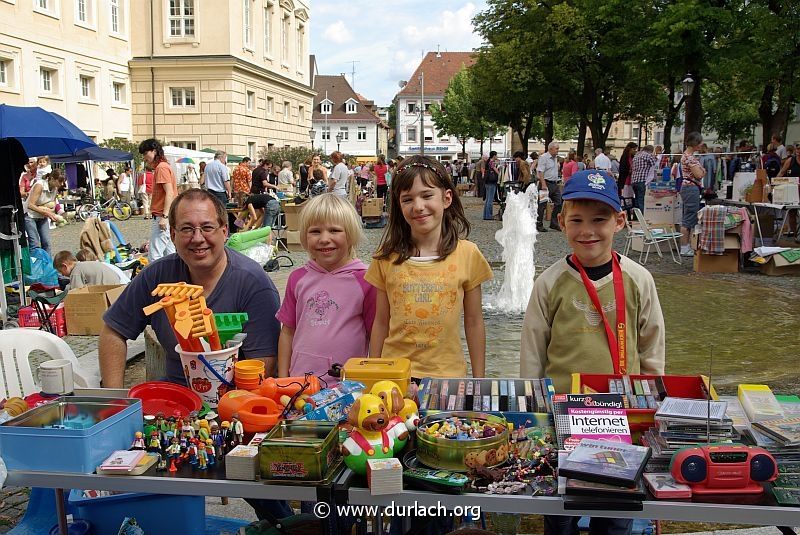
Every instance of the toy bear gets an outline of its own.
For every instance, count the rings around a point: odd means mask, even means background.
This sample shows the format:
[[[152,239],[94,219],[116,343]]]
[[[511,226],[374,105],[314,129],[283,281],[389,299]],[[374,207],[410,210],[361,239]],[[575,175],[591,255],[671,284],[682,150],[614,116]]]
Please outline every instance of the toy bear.
[[[404,443],[409,434],[401,420],[395,426],[395,430],[391,435],[387,432],[390,416],[384,403],[378,396],[371,394],[363,394],[351,407],[348,416],[348,423],[355,428],[341,446],[345,464],[356,473],[365,476],[368,458],[383,459],[392,457],[402,449],[400,442]]]
[[[400,411],[404,408],[404,399],[398,385],[392,381],[383,380],[375,383],[371,389],[370,394],[376,395],[382,400],[389,414],[390,419],[386,429],[387,434],[394,437],[399,443],[397,451],[400,451],[406,444],[408,436],[408,429],[403,419],[399,415]]]

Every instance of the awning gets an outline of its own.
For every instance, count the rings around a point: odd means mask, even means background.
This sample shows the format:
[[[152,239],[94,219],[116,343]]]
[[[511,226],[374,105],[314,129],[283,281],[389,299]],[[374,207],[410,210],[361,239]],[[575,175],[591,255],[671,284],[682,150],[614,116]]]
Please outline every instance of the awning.
[[[51,157],[51,162],[56,163],[78,163],[90,160],[100,162],[112,162],[129,161],[133,160],[133,156],[130,152],[96,146],[97,147],[89,147],[78,150],[74,155],[58,156]]]
[[[227,163],[240,163],[245,156],[240,156],[231,154],[227,154]],[[209,153],[214,154],[218,149],[209,148],[201,149],[201,152]]]

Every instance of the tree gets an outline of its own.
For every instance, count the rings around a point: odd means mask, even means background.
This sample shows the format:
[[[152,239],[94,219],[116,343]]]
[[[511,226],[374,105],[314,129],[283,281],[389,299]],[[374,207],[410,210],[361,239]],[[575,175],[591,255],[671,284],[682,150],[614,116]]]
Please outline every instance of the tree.
[[[133,155],[133,159],[134,163],[133,167],[135,171],[139,170],[143,162],[143,158],[141,154],[139,154],[138,148],[139,144],[125,138],[116,137],[105,140],[98,145],[102,147],[129,152]],[[165,145],[162,140],[162,145]]]
[[[430,109],[435,126],[440,136],[452,136],[457,138],[462,147],[461,153],[466,154],[466,143],[469,138],[479,138],[482,134],[483,120],[480,113],[478,104],[474,98],[473,85],[470,70],[463,68],[451,79],[445,92],[441,105],[432,105]]]

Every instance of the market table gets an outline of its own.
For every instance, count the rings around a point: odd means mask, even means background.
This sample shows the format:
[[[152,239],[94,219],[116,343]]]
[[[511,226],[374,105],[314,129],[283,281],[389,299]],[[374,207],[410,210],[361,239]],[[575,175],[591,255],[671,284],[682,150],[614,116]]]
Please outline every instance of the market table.
[[[774,229],[761,229],[758,213],[759,208],[763,211],[774,210],[779,213],[779,217],[781,224],[778,234],[775,238],[775,244],[779,240],[783,234],[789,214],[792,210],[800,212],[800,205],[788,205],[768,203],[761,202],[757,203],[751,203],[726,199],[716,199],[708,202],[709,205],[718,204],[722,204],[727,206],[751,208],[755,217],[758,237],[763,247],[764,241],[763,231],[766,230],[770,232],[769,238],[773,235]]]
[[[413,506],[417,504],[425,506],[440,504],[449,510],[457,506],[480,506],[482,512],[488,512],[533,515],[556,515],[589,516],[617,518],[640,518],[658,520],[743,524],[767,526],[800,526],[800,508],[777,506],[769,491],[757,497],[739,496],[735,498],[727,496],[716,496],[712,498],[670,501],[653,499],[642,502],[642,509],[634,511],[610,510],[580,510],[564,508],[564,498],[559,496],[552,497],[524,495],[495,495],[474,493],[456,494],[447,494],[413,490],[405,490],[399,494],[372,496],[362,479],[346,469],[335,482],[335,497],[338,504],[346,498],[348,505],[383,506]],[[741,503],[733,503],[738,499]]]

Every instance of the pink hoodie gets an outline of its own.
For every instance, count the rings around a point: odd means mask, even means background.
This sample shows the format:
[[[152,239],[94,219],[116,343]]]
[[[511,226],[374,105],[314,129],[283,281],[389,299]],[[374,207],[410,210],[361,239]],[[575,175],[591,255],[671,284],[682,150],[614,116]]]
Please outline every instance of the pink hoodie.
[[[341,364],[353,356],[367,356],[370,335],[375,315],[376,299],[376,289],[363,279],[368,266],[359,260],[355,260],[329,273],[311,259],[305,265],[292,272],[288,278],[284,300],[276,316],[283,325],[295,329],[290,368],[290,376],[301,376],[308,371],[318,376],[325,374],[335,362]]]

